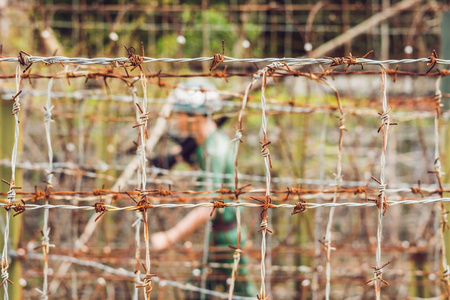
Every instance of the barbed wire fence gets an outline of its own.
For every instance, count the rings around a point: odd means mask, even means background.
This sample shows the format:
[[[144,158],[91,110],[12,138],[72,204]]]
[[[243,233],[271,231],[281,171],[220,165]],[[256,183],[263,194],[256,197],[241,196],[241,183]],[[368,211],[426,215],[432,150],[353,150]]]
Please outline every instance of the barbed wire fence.
[[[260,260],[260,276],[252,275],[260,284],[259,294],[251,298],[268,299],[274,292],[268,283],[275,275],[267,276],[275,270],[293,269],[313,275],[321,272],[302,265],[296,266],[266,264],[268,254],[275,247],[268,242],[267,235],[277,236],[277,229],[269,229],[269,212],[287,209],[294,215],[305,216],[311,209],[326,209],[329,215],[327,224],[320,241],[325,252],[326,264],[323,288],[325,298],[329,299],[334,291],[342,292],[339,279],[333,276],[332,250],[338,253],[339,246],[332,242],[332,233],[343,235],[336,229],[335,214],[337,208],[377,208],[375,243],[375,251],[369,251],[366,258],[375,253],[374,277],[364,280],[359,286],[373,285],[375,298],[381,299],[383,285],[390,285],[383,275],[391,261],[383,262],[382,253],[391,254],[392,249],[382,247],[389,209],[397,206],[434,204],[439,205],[440,214],[434,217],[439,226],[434,234],[438,239],[440,269],[432,271],[411,270],[425,275],[433,274],[443,280],[445,287],[439,293],[450,293],[445,235],[448,225],[445,203],[450,201],[444,194],[450,190],[443,182],[443,173],[440,160],[441,130],[440,119],[448,120],[448,111],[441,111],[443,95],[439,88],[442,77],[449,75],[448,70],[436,67],[450,65],[450,60],[440,60],[435,52],[427,58],[380,61],[352,56],[329,58],[292,58],[238,59],[218,54],[213,57],[156,59],[139,55],[127,48],[128,58],[74,58],[57,56],[49,57],[33,56],[21,50],[18,57],[1,57],[0,62],[17,64],[15,74],[0,75],[1,80],[15,78],[15,90],[12,94],[14,122],[14,141],[11,160],[2,160],[2,165],[12,169],[12,180],[1,179],[10,187],[0,205],[6,210],[2,259],[2,282],[5,298],[8,299],[9,273],[9,258],[20,259],[20,250],[9,248],[9,226],[12,209],[26,221],[29,213],[44,209],[41,241],[42,254],[36,254],[32,247],[27,253],[29,259],[43,260],[41,288],[35,288],[44,300],[59,292],[48,283],[51,262],[62,261],[56,274],[65,274],[72,264],[93,268],[119,278],[123,277],[133,281],[133,299],[139,299],[139,291],[143,289],[143,297],[150,299],[153,282],[158,284],[158,297],[162,297],[165,286],[225,299],[248,299],[234,293],[235,282],[239,279],[238,272],[241,253]],[[168,121],[177,115],[170,115],[171,103],[163,98],[149,98],[147,84],[156,89],[170,90],[179,86],[166,82],[162,78],[183,78],[197,76],[228,80],[234,77],[247,77],[249,81],[244,90],[238,92],[227,84],[233,91],[219,90],[227,111],[218,113],[216,117],[237,117],[235,136],[234,174],[214,174],[208,171],[175,171],[149,166],[147,157],[151,157]],[[255,225],[254,218],[248,219],[236,209],[238,240],[229,253],[234,262],[226,267],[230,270],[229,290],[220,292],[196,286],[175,275],[174,280],[159,278],[160,269],[150,273],[152,251],[149,240],[158,217],[157,210],[165,208],[183,215],[178,209],[192,209],[198,207],[207,207],[213,210],[229,207],[243,207],[260,211],[261,222],[257,231],[261,233],[259,255],[240,247],[242,224]],[[56,116],[60,121],[67,117],[84,120],[84,113],[71,115],[50,102],[57,97],[98,101],[133,103],[136,117],[126,116],[108,119],[112,123],[138,121],[132,128],[139,128],[135,157],[126,162],[97,165],[81,160],[82,164],[55,162],[50,125]],[[291,178],[273,175],[281,171],[273,167],[273,147],[279,159],[278,148],[287,146],[269,140],[269,133],[276,129],[268,120],[272,115],[315,114],[333,114],[338,111],[337,153],[329,160],[334,160],[336,170],[331,180],[318,180],[307,176]],[[133,259],[130,255],[125,261],[113,257],[111,266],[93,258],[80,259],[75,255],[50,254],[49,247],[60,247],[56,241],[50,245],[50,216],[52,211],[94,211],[87,221],[71,220],[86,226],[73,245],[74,253],[86,250],[87,244],[94,245],[91,239],[106,215],[135,211],[134,228],[134,270],[130,271]],[[438,184],[412,186],[408,181],[387,185],[390,175],[388,138],[395,122],[426,119],[433,118],[434,173]],[[369,180],[346,180],[345,162],[355,165],[349,152],[344,162],[345,152],[344,133],[350,125],[345,119],[346,115],[361,117],[378,115],[382,122],[377,131],[381,136],[381,145],[376,152],[380,160],[377,180],[374,164],[370,164],[370,178],[379,186],[369,187]],[[47,97],[44,109],[44,127],[48,163],[30,163],[18,161],[19,129],[21,125],[19,113],[26,105],[20,105],[20,97]],[[267,96],[268,79],[272,79],[275,86],[285,77],[300,77],[327,87],[333,91],[337,105],[303,105]],[[418,103],[430,103],[430,99],[435,101],[433,111],[416,111],[398,104],[392,111],[388,103],[388,75],[395,84],[398,76],[431,77],[436,78],[435,96],[416,97]],[[382,112],[362,107],[345,107],[339,92],[344,87],[331,84],[335,76],[356,74],[366,76],[379,76]],[[149,73],[143,66],[155,63],[169,64],[194,62],[212,62],[211,72],[206,74]],[[69,83],[76,78],[103,79],[108,93],[93,93],[89,90],[69,92],[53,92],[54,81],[63,78]],[[264,175],[245,174],[238,171],[238,159],[243,166],[241,142],[251,154],[259,150],[264,160]],[[16,187],[15,168],[46,171],[46,189],[27,190],[36,183],[25,181],[23,187]],[[249,130],[244,130],[244,124],[252,115],[251,109],[261,115],[260,149],[246,145],[244,132],[251,139]],[[199,181],[191,181],[194,176],[230,178],[235,180],[234,187],[214,186],[209,191],[199,191]],[[80,183],[84,190],[70,189],[70,184],[59,187],[52,180],[56,173],[86,178]],[[227,73],[227,66],[246,63],[265,64],[254,73]],[[131,89],[131,96],[113,94],[107,80],[118,79]],[[47,74],[32,73],[32,67],[42,63],[46,65],[62,65],[65,71]],[[428,65],[426,73],[390,69],[385,66],[405,64]],[[31,83],[38,80],[49,79],[46,91],[22,88],[24,79]],[[87,187],[106,179],[114,183],[111,189]],[[210,259],[197,265],[203,269],[224,267]],[[164,104],[159,113],[149,110],[149,103]],[[251,96],[251,89],[260,83],[260,96]],[[303,277],[301,295],[306,295],[309,284]],[[272,189],[273,183],[292,185],[286,189]],[[119,175],[103,175],[103,171],[117,169]],[[139,82],[142,87],[142,97],[138,97],[138,92],[134,85]],[[145,253],[143,268],[145,272],[141,273],[141,250]],[[298,201],[289,203],[289,196],[298,195]],[[221,64],[227,65],[223,71],[214,71]],[[84,156],[84,136],[79,144]],[[331,189],[311,188],[331,184]],[[206,241],[202,247],[204,254],[209,248]],[[372,65],[380,70],[363,70]],[[167,191],[159,184],[171,184]],[[97,282],[100,286],[105,285],[103,277]],[[361,70],[348,70],[352,66],[359,66]],[[165,175],[166,180],[157,179],[157,175]],[[199,257],[191,253],[190,262]],[[258,187],[252,188],[245,186],[247,182]],[[251,103],[259,97],[261,104]],[[325,66],[321,71],[310,69]],[[296,188],[297,183],[309,186]],[[190,184],[194,189],[182,189]],[[82,70],[85,66],[97,68]],[[294,254],[302,258],[302,252]],[[91,293],[100,293],[97,288]],[[149,132],[149,121],[153,126]],[[145,245],[141,245],[142,234]],[[139,75],[132,73],[135,68]],[[148,184],[155,188],[147,189]]]

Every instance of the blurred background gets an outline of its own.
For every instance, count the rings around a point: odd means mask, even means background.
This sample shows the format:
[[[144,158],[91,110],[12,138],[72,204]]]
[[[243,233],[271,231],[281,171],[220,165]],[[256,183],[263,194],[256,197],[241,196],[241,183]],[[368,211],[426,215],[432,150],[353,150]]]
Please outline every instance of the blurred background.
[[[16,57],[21,49],[35,56],[102,57],[128,57],[126,48],[131,47],[140,56],[142,42],[145,56],[154,58],[209,57],[222,52],[222,39],[226,56],[241,58],[296,57],[361,57],[373,49],[367,58],[379,60],[429,57],[435,48],[440,58],[450,58],[450,1],[389,0],[369,1],[206,1],[55,1],[0,1],[0,52],[3,57]],[[140,100],[143,96],[138,68],[133,71],[113,66],[62,64],[34,64],[22,76],[20,139],[16,178],[25,191],[44,190],[48,160],[43,118],[49,87],[49,78],[54,77],[51,94],[53,120],[51,132],[54,155],[53,191],[91,192],[95,189],[110,189],[136,154],[136,108],[131,97],[134,83]],[[285,191],[287,187],[321,191],[334,189],[340,125],[335,95],[329,86],[304,75],[269,78],[267,92],[268,136],[271,141],[273,190]],[[94,211],[53,209],[49,217],[51,249],[49,276],[51,299],[131,299],[134,288],[132,273],[135,269],[134,212],[108,212],[99,221],[91,239],[80,248],[75,244]],[[400,124],[391,128],[387,162],[388,199],[394,201],[439,196],[431,192],[421,194],[412,188],[434,191],[439,188],[434,171],[436,87],[439,65],[424,77],[430,66],[425,62],[398,65],[406,75],[389,73],[387,90],[393,121]],[[440,232],[442,210],[438,205],[393,206],[387,210],[383,232],[383,262],[391,261],[383,276],[391,285],[382,289],[382,299],[437,299],[449,297],[442,279]],[[271,299],[323,299],[325,294],[325,249],[317,240],[323,240],[330,210],[322,207],[291,216],[291,210],[270,209],[269,227],[275,232],[268,239],[267,284]],[[339,92],[346,118],[342,158],[343,188],[378,187],[370,176],[378,177],[380,172],[381,134],[377,133],[382,94],[379,67],[351,66],[345,75],[337,74],[346,68],[344,64],[336,69],[336,75],[325,77]],[[210,116],[230,139],[234,139],[243,94],[253,74],[268,63],[224,63],[210,73],[211,61],[184,63],[155,62],[141,65],[148,78],[149,132],[154,127],[164,105],[176,86],[191,75],[207,77],[217,88],[225,106]],[[374,299],[373,286],[365,282],[373,276],[371,266],[375,265],[377,213],[374,207],[336,209],[333,227],[332,276],[332,299]],[[39,299],[43,282],[41,249],[35,249],[41,242],[44,210],[30,210],[12,219],[10,253],[12,258],[10,295],[12,299]],[[167,281],[199,285],[201,275],[204,232],[203,228],[163,252],[152,252],[152,270]],[[181,162],[171,169],[153,166],[154,160],[166,156],[180,143],[173,135],[177,114],[173,112],[154,150],[148,154],[148,189],[198,190],[205,175],[189,163]],[[261,128],[260,89],[256,86],[250,93],[239,157],[240,184],[251,189],[265,189],[264,168],[260,152]],[[14,136],[11,98],[16,92],[15,63],[1,62],[0,67],[0,176],[8,180],[11,175],[11,153]],[[242,255],[248,260],[249,275],[238,279],[251,281],[259,288],[261,250],[260,209],[245,209],[243,225],[248,231],[247,244]],[[449,86],[443,76],[441,88],[444,95],[439,138],[444,187],[448,191],[450,139],[448,106]],[[188,209],[179,208],[150,210],[150,232],[165,230],[174,226]],[[200,295],[169,284],[153,284],[152,299],[199,299]],[[306,195],[274,195],[273,202],[296,204],[302,196],[308,202],[327,202],[332,200],[332,192]],[[79,199],[56,197],[52,204],[93,205],[98,198]],[[366,202],[365,196],[376,198],[376,191],[370,194],[347,193],[339,197],[340,202]],[[127,180],[121,190],[132,190],[139,185],[138,173]],[[212,260],[226,252],[232,258],[233,249],[209,248]],[[320,74],[327,65],[301,67],[302,72]],[[175,199],[154,197],[153,203],[181,203]],[[114,205],[125,206],[134,205],[131,199],[123,197]],[[91,261],[111,266],[115,272],[92,266]],[[210,75],[226,69],[230,77]],[[193,203],[203,201],[186,195],[182,195]],[[211,189],[221,189],[221,184],[211,184]],[[1,184],[1,192],[8,192],[8,186]],[[72,261],[72,266],[65,268],[63,261]],[[363,74],[351,74],[352,71],[368,71]],[[5,224],[2,211],[2,233]],[[393,72],[397,65],[388,65]]]
[[[225,1],[31,1],[14,1],[2,0],[0,4],[1,10],[1,38],[5,54],[20,48],[34,54],[50,55],[57,51],[57,55],[82,56],[115,56],[123,54],[123,44],[128,45],[138,44],[143,41],[147,54],[153,57],[187,57],[208,56],[219,51],[221,39],[226,41],[228,57],[296,57],[315,53],[316,48],[344,34],[348,34],[349,30],[371,18],[378,21],[366,25],[363,33],[356,39],[352,39],[333,49],[331,53],[318,55],[346,56],[349,52],[361,56],[371,48],[379,59],[429,56],[431,49],[440,49],[440,29],[443,11],[448,10],[449,1],[393,1],[389,0],[371,1],[242,1],[235,0]],[[393,8],[398,8],[386,22],[382,18]]]

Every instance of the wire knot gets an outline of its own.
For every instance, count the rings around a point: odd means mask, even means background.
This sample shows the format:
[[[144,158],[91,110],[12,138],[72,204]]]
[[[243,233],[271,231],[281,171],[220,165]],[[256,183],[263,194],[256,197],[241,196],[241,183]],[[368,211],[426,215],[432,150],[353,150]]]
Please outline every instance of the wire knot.
[[[144,277],[144,279],[142,283],[138,285],[136,285],[136,288],[145,288],[148,290],[146,291],[148,299],[150,299],[150,292],[152,291],[152,287],[151,282],[152,284],[152,278],[157,276],[158,275],[154,274],[147,273]],[[145,266],[144,267],[146,270]]]
[[[27,67],[23,72],[25,73],[28,68],[32,65],[33,61],[30,54],[20,49],[18,57],[18,62],[23,66],[27,66]]]
[[[49,107],[51,108],[44,107],[45,112],[44,115],[44,121],[47,122],[52,122],[55,121],[50,118],[52,118],[52,114],[51,111],[53,110],[54,106]]]
[[[26,204],[22,198],[20,201],[21,202],[16,203],[14,207],[13,208],[13,209],[16,213],[12,216],[14,217],[25,212],[26,208]]]
[[[18,113],[20,110],[20,103],[17,101],[16,100],[13,104],[12,114],[14,115]]]
[[[100,202],[96,202],[93,206],[96,213],[99,213],[100,215],[96,217],[95,222],[103,216],[108,210],[105,204],[106,203]]]
[[[49,241],[50,243],[50,239],[48,235],[44,235],[42,238],[42,246],[46,247],[50,246]]]
[[[267,220],[263,220],[260,225],[261,229],[267,229],[268,223],[268,221]]]
[[[427,66],[431,66],[426,73],[427,74],[436,66],[437,62],[438,55],[437,54],[436,50],[433,50],[430,56],[428,57],[429,61],[427,64]]]
[[[214,54],[212,63],[211,64],[210,71],[212,71],[216,69],[220,64],[224,62],[225,56],[224,50],[225,48],[224,44],[224,40],[222,40],[222,54],[218,53],[219,54]],[[226,76],[224,76],[227,82],[228,82]],[[225,68],[225,73],[226,71],[226,66]],[[214,74],[213,76],[215,77]]]
[[[267,138],[263,138],[265,139],[261,142],[260,141],[261,147],[261,154],[264,158],[268,157],[270,168],[272,168],[271,156],[270,155],[269,147],[268,146],[272,143],[269,141],[267,141]]]
[[[380,193],[385,193],[387,185],[388,184],[380,184],[378,190],[379,188],[379,193],[382,194]]]
[[[419,194],[423,197],[421,198],[424,198],[424,194],[422,189],[419,187],[415,188],[417,187],[412,187],[411,190],[412,193],[415,194]]]
[[[220,208],[224,208],[228,206],[227,205],[223,200],[216,200],[218,201],[213,201],[212,204],[213,204],[213,208],[210,214],[210,216],[211,218],[216,209]]]
[[[325,249],[326,250],[330,249],[331,250],[336,250],[336,248],[331,246],[331,241],[325,237],[324,240],[319,240],[318,242],[322,244]]]
[[[48,253],[50,247],[55,247],[55,245],[54,244],[50,244],[50,237],[49,239],[50,228],[48,228],[44,231],[41,231],[42,235],[42,237],[41,246],[36,247],[35,250],[42,247],[46,253]]]
[[[125,48],[127,52],[128,58],[130,62],[133,67],[131,70],[132,71],[138,67],[140,68],[141,72],[145,72],[144,71],[141,65],[144,61],[144,50],[143,43],[141,43],[141,48],[142,56],[136,54],[136,49],[133,47],[127,47],[124,45]]]
[[[300,199],[299,202],[297,202],[292,212],[291,211],[291,215],[293,215],[304,212],[307,209],[306,202],[304,199]]]
[[[367,284],[373,281],[380,281],[386,285],[389,285],[389,283],[383,279],[382,278],[383,268],[390,264],[390,262],[388,262],[383,265],[379,267],[372,266],[372,268],[374,273],[374,277],[371,279],[366,281],[366,285]]]
[[[2,281],[8,280],[9,276],[9,274],[7,270],[7,268],[3,268],[1,271],[1,277]]]
[[[267,67],[271,69],[279,69],[285,66],[286,65],[282,62],[280,62],[276,61],[278,62],[274,62],[268,65]]]
[[[364,193],[366,192],[366,188],[364,187],[357,187],[354,192],[355,195]]]
[[[0,285],[0,287],[4,285],[7,281],[8,282],[12,284],[14,283],[9,279],[9,275],[8,271],[9,265],[6,258],[2,260],[2,264],[1,277],[2,281]]]
[[[381,121],[381,124],[378,129],[377,132],[380,132],[381,128],[388,125],[397,125],[397,123],[391,123],[389,122],[390,118],[390,116],[389,114],[392,108],[389,108],[388,110],[381,113],[380,112],[378,113],[380,117]]]
[[[231,140],[231,142],[238,141],[242,143],[242,138],[243,136],[241,130],[237,130],[235,134],[235,138]]]
[[[16,193],[14,189],[10,189],[7,193],[7,200],[10,202],[8,203],[12,203],[15,199],[16,195]]]
[[[381,120],[384,121],[389,119],[390,118],[389,113],[391,109],[390,107],[388,110],[382,113],[379,113],[380,117]]]

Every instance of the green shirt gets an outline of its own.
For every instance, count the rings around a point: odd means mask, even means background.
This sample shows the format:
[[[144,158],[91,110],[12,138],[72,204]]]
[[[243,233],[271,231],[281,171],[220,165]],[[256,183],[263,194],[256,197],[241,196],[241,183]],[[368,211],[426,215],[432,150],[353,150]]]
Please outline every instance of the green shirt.
[[[207,170],[207,162],[209,159],[209,170],[213,175],[234,174],[234,148],[228,137],[224,133],[219,130],[216,130],[207,138],[204,145],[196,147],[196,160],[199,166],[203,170]],[[215,217],[213,221],[219,221],[227,223],[236,222],[236,218],[235,216],[236,212],[235,208],[226,207],[222,209],[218,209]],[[215,188],[219,186],[223,183],[228,186],[234,181],[230,178],[224,178],[221,176],[214,176],[210,182],[213,183]]]

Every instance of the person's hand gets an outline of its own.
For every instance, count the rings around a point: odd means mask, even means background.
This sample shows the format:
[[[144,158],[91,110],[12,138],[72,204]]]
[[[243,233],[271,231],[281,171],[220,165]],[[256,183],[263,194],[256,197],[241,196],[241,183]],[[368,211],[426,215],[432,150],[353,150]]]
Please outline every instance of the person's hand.
[[[151,246],[153,250],[157,251],[161,251],[166,249],[172,244],[172,240],[170,239],[169,232],[163,231],[162,232],[158,232],[151,234],[150,241],[151,239]]]

